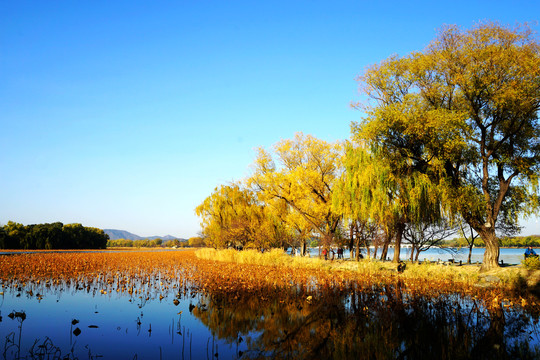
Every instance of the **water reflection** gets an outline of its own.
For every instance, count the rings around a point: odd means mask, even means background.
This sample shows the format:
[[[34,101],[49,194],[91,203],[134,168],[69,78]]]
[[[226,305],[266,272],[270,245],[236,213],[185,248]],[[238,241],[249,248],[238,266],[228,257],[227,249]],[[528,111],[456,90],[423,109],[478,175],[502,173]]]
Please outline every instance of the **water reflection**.
[[[453,295],[430,299],[403,295],[398,285],[374,289],[370,292],[357,292],[353,288],[342,291],[327,290],[316,297],[299,299],[292,296],[275,299],[262,300],[255,297],[233,300],[228,297],[217,294],[202,298],[193,312],[218,338],[226,340],[230,344],[247,343],[248,349],[241,358],[316,359],[432,359],[436,358],[459,359],[540,359],[537,327],[531,322],[531,318],[516,310],[505,310],[504,306],[482,307],[472,299],[464,299]]]
[[[162,294],[153,291],[145,292],[144,295],[101,291],[96,291],[93,284],[87,287],[74,286],[69,282],[59,282],[58,286],[45,286],[32,283],[22,287],[4,288],[0,297],[0,347],[0,359],[154,359],[205,359],[207,342],[212,341],[212,334],[189,311],[193,301],[198,302],[197,295],[188,293],[176,304],[179,294],[178,290]],[[236,352],[222,340],[219,346],[219,354],[230,359]],[[214,348],[218,348],[218,342],[216,338]],[[25,309],[15,311],[10,309]]]
[[[537,306],[524,309],[517,305],[511,306],[498,300],[488,304],[475,298],[437,292],[432,296],[406,289],[399,279],[384,286],[361,283],[355,280],[313,283],[315,279],[304,284],[279,286],[260,283],[252,289],[235,288],[221,280],[212,287],[207,277],[197,283],[189,281],[190,268],[176,267],[166,275],[158,270],[153,273],[137,268],[136,276],[129,277],[121,271],[85,274],[75,278],[18,281],[6,279],[0,290],[0,359],[93,359],[97,358],[114,359],[220,359],[276,358],[281,359],[469,359],[540,359],[538,321]]]

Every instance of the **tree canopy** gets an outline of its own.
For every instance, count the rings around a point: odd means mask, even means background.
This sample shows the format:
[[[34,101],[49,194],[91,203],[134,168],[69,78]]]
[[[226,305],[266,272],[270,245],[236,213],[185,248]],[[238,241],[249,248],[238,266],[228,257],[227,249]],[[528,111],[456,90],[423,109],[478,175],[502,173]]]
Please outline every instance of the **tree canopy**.
[[[203,219],[204,232],[220,246],[234,243],[279,246],[300,241],[305,245],[313,234],[320,235],[323,245],[330,245],[344,233],[343,226],[348,226],[351,234],[361,228],[373,236],[381,237],[381,229],[385,231],[386,247],[391,238],[396,241],[395,261],[399,261],[399,246],[405,230],[420,251],[439,239],[439,234],[463,221],[468,224],[486,245],[483,269],[498,267],[499,243],[497,236],[515,233],[519,228],[517,218],[537,213],[540,208],[539,188],[540,160],[540,126],[538,118],[540,107],[540,46],[537,37],[527,25],[511,28],[495,23],[481,23],[465,31],[455,26],[445,26],[425,49],[401,57],[396,55],[371,66],[357,79],[367,100],[355,106],[363,112],[362,119],[351,126],[351,139],[344,143],[330,143],[299,132],[294,138],[278,142],[271,151],[259,148],[252,175],[244,184],[218,188],[196,211]]]
[[[309,135],[305,136],[301,133],[297,133],[294,140],[283,140],[277,143],[274,148],[276,161],[265,149],[260,149],[254,165],[254,172],[249,182],[265,201],[274,200],[282,201],[290,209],[291,213],[289,220],[296,224],[298,232],[306,234],[312,232],[318,233],[327,245],[331,244],[340,225],[341,217],[332,210],[332,198],[335,182],[341,170],[342,147],[339,143],[332,144]]]
[[[494,23],[485,23],[464,31],[454,26],[445,27],[423,52],[416,52],[402,58],[394,56],[369,68],[359,79],[363,90],[371,100],[367,103],[357,105],[367,113],[363,121],[353,126],[354,135],[376,148],[388,159],[399,162],[405,161],[416,170],[429,176],[441,191],[443,210],[448,214],[459,214],[482,237],[487,247],[483,264],[484,270],[498,266],[498,243],[494,228],[501,215],[516,223],[519,214],[527,215],[538,209],[538,172],[540,168],[540,127],[538,123],[538,112],[540,104],[540,57],[538,40],[527,26],[510,29]]]
[[[281,232],[282,228],[276,220],[276,214],[266,205],[258,200],[257,195],[252,190],[247,188],[240,183],[220,186],[196,208],[196,213],[202,218],[203,234],[206,238],[208,244],[216,248],[232,247],[243,248],[247,247],[254,248],[265,248],[279,246],[282,237],[287,235]]]

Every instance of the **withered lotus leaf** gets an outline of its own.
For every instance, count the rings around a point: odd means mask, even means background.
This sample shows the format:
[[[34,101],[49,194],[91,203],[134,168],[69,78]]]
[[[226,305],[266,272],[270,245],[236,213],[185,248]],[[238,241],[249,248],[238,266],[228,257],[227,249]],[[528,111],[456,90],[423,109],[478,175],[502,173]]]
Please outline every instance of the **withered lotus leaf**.
[[[404,297],[408,295],[436,297],[445,294],[457,293],[477,300],[488,306],[496,306],[502,298],[506,307],[538,307],[538,301],[524,294],[516,296],[502,287],[492,289],[477,287],[443,278],[426,281],[421,278],[399,276],[398,272],[383,272],[375,274],[368,272],[349,270],[331,270],[315,267],[297,267],[235,263],[203,259],[196,256],[194,251],[142,251],[110,253],[100,252],[36,253],[15,255],[2,258],[3,264],[0,268],[0,284],[4,287],[23,290],[26,286],[35,286],[34,291],[48,288],[68,286],[101,296],[109,296],[113,293],[121,292],[129,294],[131,301],[143,302],[152,299],[158,299],[170,289],[177,289],[173,303],[178,306],[180,298],[189,296],[193,298],[198,295],[217,294],[233,299],[252,296],[268,301],[276,296],[280,300],[283,289],[294,289],[298,296],[303,298],[308,305],[317,303],[317,295],[320,290],[335,288],[344,291],[352,286],[357,290],[370,289],[374,286],[399,288]],[[193,311],[194,306],[190,305],[188,310]]]

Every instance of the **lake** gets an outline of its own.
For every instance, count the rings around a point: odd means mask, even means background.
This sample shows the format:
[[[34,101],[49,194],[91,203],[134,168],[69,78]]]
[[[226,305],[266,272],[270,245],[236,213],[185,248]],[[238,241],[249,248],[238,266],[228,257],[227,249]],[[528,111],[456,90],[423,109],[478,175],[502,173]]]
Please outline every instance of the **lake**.
[[[20,280],[8,279],[5,267],[1,283],[0,308],[0,359],[240,359],[263,358],[294,359],[322,358],[349,359],[485,358],[539,358],[538,309],[510,305],[510,300],[502,300],[501,306],[493,306],[481,301],[481,296],[439,292],[432,294],[409,291],[401,281],[386,283],[363,283],[361,279],[332,280],[332,276],[320,271],[308,272],[300,278],[297,270],[269,268],[204,261],[176,252],[153,254],[131,252],[127,254],[35,254],[0,257],[1,265],[8,265]],[[29,274],[51,274],[49,279]],[[68,264],[61,264],[63,257],[69,257]]]
[[[439,261],[447,261],[452,258],[456,262],[463,261],[461,262],[466,263],[468,258],[468,249],[463,248],[459,249],[455,248],[431,248],[420,253],[419,258],[420,261],[428,260],[434,262]],[[525,250],[520,248],[501,248],[500,253],[499,260],[501,260],[506,264],[516,265],[521,263]],[[485,248],[473,248],[471,258],[471,263],[482,263],[485,250]],[[401,247],[400,258],[405,261],[410,259],[410,253],[411,249],[406,247]],[[309,251],[311,256],[318,256],[319,252],[318,248],[310,248]],[[393,259],[394,252],[394,248],[389,248],[387,259]],[[349,258],[349,251],[345,250],[344,255],[345,259]],[[377,257],[380,257],[381,251],[379,248]],[[364,248],[363,254],[365,257],[366,253]],[[372,250],[372,257],[373,255],[373,247]]]

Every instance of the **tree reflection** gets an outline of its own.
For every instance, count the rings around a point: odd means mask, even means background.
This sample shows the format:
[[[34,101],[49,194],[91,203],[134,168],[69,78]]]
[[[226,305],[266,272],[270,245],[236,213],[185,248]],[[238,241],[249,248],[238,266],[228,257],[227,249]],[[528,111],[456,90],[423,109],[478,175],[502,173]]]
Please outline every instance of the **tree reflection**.
[[[440,296],[432,298],[402,292],[401,283],[359,291],[352,285],[340,291],[328,289],[310,297],[293,293],[270,299],[252,296],[234,299],[223,294],[214,293],[200,299],[193,312],[212,332],[214,336],[233,344],[245,341],[248,349],[241,358],[350,359],[446,359],[540,359],[537,334],[529,334],[535,328],[530,319],[534,317],[515,309],[506,309],[501,304],[481,305],[474,300],[453,295]]]

